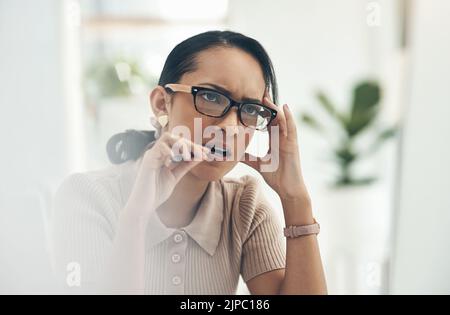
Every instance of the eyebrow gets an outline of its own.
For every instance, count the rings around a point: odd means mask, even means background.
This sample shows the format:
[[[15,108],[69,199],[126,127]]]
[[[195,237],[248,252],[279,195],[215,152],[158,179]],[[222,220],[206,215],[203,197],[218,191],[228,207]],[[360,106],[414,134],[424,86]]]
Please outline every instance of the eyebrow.
[[[211,83],[199,83],[199,85],[208,85],[212,87],[226,95],[231,98],[231,92],[225,88],[219,85]],[[261,101],[258,99],[245,97],[241,99],[241,102],[245,102],[261,104]]]

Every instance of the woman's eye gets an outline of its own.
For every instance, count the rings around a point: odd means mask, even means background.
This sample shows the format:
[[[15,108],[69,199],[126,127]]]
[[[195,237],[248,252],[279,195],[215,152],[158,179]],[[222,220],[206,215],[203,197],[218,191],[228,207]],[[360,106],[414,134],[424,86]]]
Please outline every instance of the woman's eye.
[[[244,106],[243,110],[245,114],[252,115],[257,115],[258,113],[258,111],[256,107],[254,106]]]
[[[215,94],[217,93],[205,92],[207,93],[202,94],[202,96],[206,101],[211,102],[219,102],[220,100],[219,95]]]

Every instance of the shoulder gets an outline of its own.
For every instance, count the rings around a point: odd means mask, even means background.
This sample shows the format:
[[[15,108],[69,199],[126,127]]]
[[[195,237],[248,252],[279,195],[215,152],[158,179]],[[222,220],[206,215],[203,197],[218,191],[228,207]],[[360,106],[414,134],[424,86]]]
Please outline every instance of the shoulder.
[[[81,210],[84,208],[103,209],[102,208],[111,210],[119,208],[123,203],[122,183],[125,179],[125,177],[132,166],[133,162],[128,162],[118,165],[111,165],[102,169],[84,172],[79,172],[73,173],[64,178],[55,195],[54,203],[56,211],[67,209],[76,209]]]
[[[67,176],[62,182],[57,191],[57,196],[65,195],[69,196],[75,194],[75,195],[82,194],[91,194],[89,195],[105,194],[113,188],[113,184],[118,178],[118,172],[115,166],[111,166],[100,170],[73,173]]]
[[[226,178],[222,179],[224,190],[228,196],[231,196],[234,201],[237,201],[240,208],[245,211],[250,211],[254,210],[258,202],[261,195],[261,189],[259,181],[255,176],[246,175],[238,178]]]
[[[265,197],[263,192],[261,180],[253,176],[246,175],[239,178],[226,178],[222,179],[225,195],[226,203],[228,203],[228,208],[231,209],[230,214],[232,220],[239,230],[239,234],[245,239],[247,235],[251,233],[256,227],[266,220],[270,220],[273,218],[274,212],[272,207]]]

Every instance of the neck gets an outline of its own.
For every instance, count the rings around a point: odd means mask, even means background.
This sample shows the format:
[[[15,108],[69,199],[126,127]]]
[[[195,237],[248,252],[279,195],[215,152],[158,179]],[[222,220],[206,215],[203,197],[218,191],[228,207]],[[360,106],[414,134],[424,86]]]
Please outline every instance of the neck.
[[[165,201],[157,210],[160,219],[168,228],[178,228],[186,226],[192,221],[195,216],[200,201],[207,188],[209,182],[205,180],[200,180],[189,172],[177,183],[177,184],[168,200]]]

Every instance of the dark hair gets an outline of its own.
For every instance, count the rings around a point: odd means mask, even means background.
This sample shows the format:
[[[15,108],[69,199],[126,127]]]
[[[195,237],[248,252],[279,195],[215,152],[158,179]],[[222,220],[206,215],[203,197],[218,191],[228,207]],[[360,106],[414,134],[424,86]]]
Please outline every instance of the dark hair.
[[[278,90],[275,72],[271,60],[263,46],[256,40],[239,33],[230,31],[208,31],[191,37],[183,41],[174,47],[168,56],[165,63],[159,80],[158,85],[163,86],[169,83],[178,83],[183,75],[196,70],[196,58],[199,53],[208,49],[218,47],[236,47],[252,55],[259,63],[261,67],[266,85],[271,91],[272,98],[277,104],[278,94]],[[135,160],[142,155],[155,139],[155,134],[153,131],[137,130],[126,130],[125,132],[117,134],[110,138],[107,144],[107,151],[110,161],[115,164],[119,164],[129,160]]]

